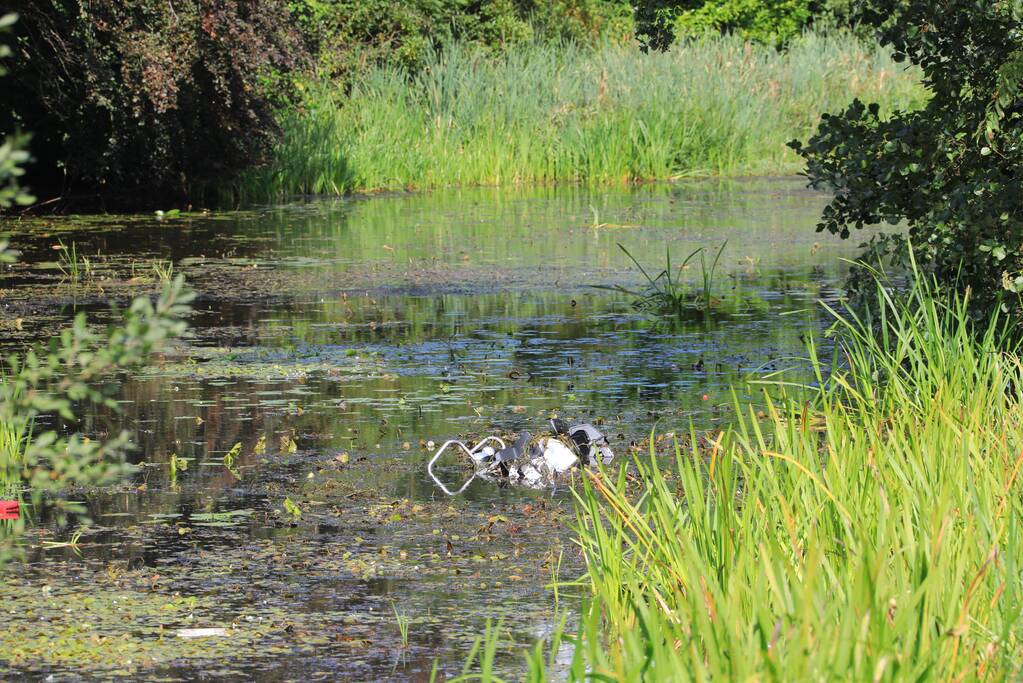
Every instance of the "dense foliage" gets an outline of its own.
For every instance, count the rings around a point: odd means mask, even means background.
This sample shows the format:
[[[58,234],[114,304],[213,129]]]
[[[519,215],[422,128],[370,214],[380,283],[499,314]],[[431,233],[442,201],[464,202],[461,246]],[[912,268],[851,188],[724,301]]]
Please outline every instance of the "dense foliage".
[[[720,32],[774,47],[788,46],[811,23],[842,23],[848,0],[555,0],[267,0],[258,3],[241,0],[13,0],[12,8],[22,15],[15,38],[13,68],[0,93],[0,130],[32,129],[35,163],[29,166],[30,181],[45,202],[59,198],[75,207],[131,204],[152,206],[210,201],[207,190],[228,188],[240,170],[264,165],[280,133],[278,121],[293,115],[309,92],[328,80],[337,95],[343,98],[377,75],[376,68],[387,67],[415,79],[452,46],[468,46],[491,58],[519,48],[569,44],[585,48],[627,44],[659,49]],[[25,157],[14,144],[0,148],[0,170]]]
[[[811,17],[811,0],[718,0],[714,2],[707,2],[696,8],[682,11],[675,16],[673,28],[676,36],[697,35],[708,31],[719,32],[723,30],[732,31],[749,40],[772,44],[783,44],[800,33]]]
[[[884,222],[894,225],[904,221],[917,258],[944,283],[956,283],[971,290],[975,311],[984,314],[1000,300],[1018,316],[1023,313],[1018,296],[1023,290],[1023,151],[1023,5],[1015,1],[978,2],[974,0],[867,0],[859,10],[862,21],[878,28],[882,42],[893,47],[896,59],[918,64],[933,95],[926,107],[885,117],[876,106],[856,101],[842,114],[824,117],[818,132],[806,144],[792,143],[805,159],[812,186],[837,190],[817,229],[849,237],[851,229]],[[871,240],[869,257],[905,257],[907,240],[898,235]]]
[[[820,28],[849,28],[853,25],[851,13],[854,0],[646,0],[635,5],[637,36],[644,42],[654,47],[663,48],[675,41],[704,36],[708,33],[732,33],[747,40],[781,47],[799,35],[811,23]]]
[[[15,204],[23,205],[31,203],[33,197],[19,187],[18,180],[24,173],[23,165],[27,162],[29,157],[28,152],[24,149],[28,136],[23,133],[14,133],[9,135],[0,142],[0,210],[6,209]],[[17,19],[15,14],[0,15],[0,34],[6,34]],[[5,44],[0,44],[0,60],[7,58],[11,53],[10,47]],[[0,78],[6,75],[7,71],[1,60],[0,63]]]
[[[35,153],[39,160],[33,182],[38,192],[68,195],[95,193],[144,201],[162,197],[180,197],[259,161],[276,132],[275,109],[288,99],[290,88],[277,74],[294,66],[303,54],[282,0],[247,1],[157,0],[44,0],[14,0],[13,7],[19,14],[11,73],[0,94],[0,129],[20,125],[33,128]]]
[[[632,9],[625,0],[419,0],[412,2],[397,2],[393,0],[292,0],[290,7],[317,59],[321,74],[353,81],[370,65],[399,66],[414,70],[420,67],[435,48],[453,41],[468,42],[498,50],[525,42],[562,40],[589,43],[601,40],[623,41],[632,37],[634,29]]]

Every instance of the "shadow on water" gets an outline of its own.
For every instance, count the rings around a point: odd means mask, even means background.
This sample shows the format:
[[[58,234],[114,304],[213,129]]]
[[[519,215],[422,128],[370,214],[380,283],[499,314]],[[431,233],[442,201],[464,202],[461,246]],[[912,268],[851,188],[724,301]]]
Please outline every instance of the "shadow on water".
[[[1,596],[18,612],[34,615],[33,628],[0,630],[0,655],[15,672],[189,679],[201,674],[249,680],[283,677],[427,680],[435,659],[443,672],[456,672],[487,618],[503,618],[510,635],[502,666],[515,671],[522,647],[548,630],[555,597],[545,586],[557,575],[571,579],[582,569],[568,539],[572,513],[567,492],[526,492],[477,481],[458,499],[445,499],[423,474],[430,442],[539,428],[552,415],[600,423],[622,455],[654,432],[714,429],[728,414],[733,386],[740,400],[759,400],[747,380],[799,365],[805,334],[819,334],[827,322],[817,300],[836,301],[848,246],[819,239],[812,227],[826,198],[802,190],[797,180],[769,180],[658,185],[596,191],[567,187],[520,190],[467,190],[325,202],[163,220],[113,216],[41,220],[14,226],[25,264],[9,274],[0,306],[19,326],[0,329],[6,349],[47,333],[79,309],[103,319],[111,299],[124,301],[147,281],[139,276],[153,259],[170,260],[200,291],[191,335],[159,364],[123,382],[120,414],[97,409],[78,426],[93,436],[128,427],[136,433],[138,475],[119,490],[82,493],[96,525],[73,547],[53,545],[70,535],[43,517],[30,535],[29,563],[14,568]],[[644,263],[662,260],[666,243],[680,254],[727,240],[716,295],[729,300],[727,313],[665,321],[635,311],[626,296],[594,287],[637,284],[639,276],[615,244],[619,242]],[[92,256],[97,276],[74,286],[59,283],[51,248],[58,237]],[[226,627],[227,638],[194,640],[162,636],[190,627]],[[60,649],[44,645],[55,630],[63,635]],[[401,641],[400,619],[409,619],[408,643]],[[443,471],[454,479],[465,474],[453,464]],[[572,595],[561,592],[560,607],[571,607]]]

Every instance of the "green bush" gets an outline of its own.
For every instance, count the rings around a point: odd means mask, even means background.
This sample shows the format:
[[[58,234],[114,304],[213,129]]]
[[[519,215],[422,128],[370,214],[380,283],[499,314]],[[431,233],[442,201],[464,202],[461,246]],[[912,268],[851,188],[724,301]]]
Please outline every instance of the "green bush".
[[[866,257],[905,259],[908,240],[924,267],[946,286],[971,290],[972,309],[983,318],[999,303],[1017,319],[1023,318],[1023,202],[1023,148],[1019,144],[1023,131],[1023,8],[1019,3],[1001,2],[978,3],[973,0],[866,0],[856,16],[866,24],[879,30],[882,42],[892,47],[896,59],[919,65],[932,96],[924,108],[886,116],[875,104],[867,105],[857,99],[843,114],[824,117],[817,133],[805,144],[792,143],[805,159],[811,185],[836,192],[817,229],[848,237],[853,229],[875,224],[906,224],[908,231],[871,240]]]
[[[710,0],[698,8],[683,10],[675,16],[673,26],[676,39],[701,35],[710,32],[731,32],[751,41],[773,45],[783,45],[799,35],[807,24],[812,14],[812,0]]]
[[[320,75],[351,84],[363,77],[368,67],[380,65],[399,67],[414,71],[423,66],[433,50],[454,41],[467,42],[496,51],[536,41],[571,41],[590,45],[607,40],[620,42],[630,39],[634,32],[632,9],[625,0],[416,0],[410,3],[391,0],[291,0],[290,7],[318,61]]]
[[[677,39],[699,37],[706,33],[734,33],[752,41],[781,46],[794,38],[809,26],[822,30],[847,30],[855,27],[853,11],[856,0],[642,0],[635,5],[636,32],[642,42],[659,49],[665,48]]]

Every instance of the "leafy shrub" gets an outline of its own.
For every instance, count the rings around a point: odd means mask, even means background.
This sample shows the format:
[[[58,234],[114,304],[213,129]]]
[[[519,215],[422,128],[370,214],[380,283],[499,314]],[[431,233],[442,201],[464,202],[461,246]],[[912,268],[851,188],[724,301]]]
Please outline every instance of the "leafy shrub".
[[[1018,294],[1023,293],[1023,152],[1019,143],[1023,130],[1023,8],[1016,2],[979,3],[969,0],[868,0],[858,11],[859,20],[878,29],[882,42],[893,47],[895,59],[920,65],[932,97],[924,108],[884,116],[876,105],[855,101],[843,114],[824,117],[816,134],[805,144],[791,143],[805,159],[811,186],[836,190],[817,229],[848,237],[852,229],[879,223],[906,224],[909,232],[872,239],[867,251],[869,258],[905,259],[907,238],[921,263],[945,285],[971,289],[974,312],[984,316],[999,302],[1018,319],[1023,313]]]
[[[539,40],[570,40],[580,43],[594,43],[607,39],[621,42],[633,36],[632,7],[623,0],[417,0],[409,3],[392,0],[292,0],[289,5],[318,61],[320,74],[351,83],[358,79],[369,65],[397,66],[413,71],[422,67],[432,51],[454,40],[473,43],[498,50]]]
[[[679,38],[698,36],[707,32],[719,32],[734,33],[752,41],[779,46],[787,43],[811,24],[821,30],[854,28],[853,8],[857,0],[642,0],[635,5],[636,32],[642,42],[656,48],[663,49]]]
[[[537,27],[539,38],[549,40],[562,40],[567,39],[583,43],[595,43],[606,40],[617,43],[626,42],[635,35],[634,9],[630,3],[617,0],[557,0],[550,2],[534,1],[526,5],[533,24]]]
[[[24,134],[12,134],[5,138],[0,145],[0,210],[6,209],[15,204],[28,204],[33,201],[33,197],[19,187],[18,180],[24,173],[23,165],[29,160],[28,152],[24,149],[29,137]],[[18,17],[14,14],[0,15],[0,33],[7,33]],[[9,57],[11,53],[10,47],[6,45],[0,45],[0,60]],[[0,77],[5,76],[7,72],[6,68],[0,62]]]
[[[275,109],[288,99],[290,88],[280,75],[300,62],[302,53],[283,0],[266,0],[256,3],[239,0],[139,0],[128,3],[117,0],[13,0],[12,6],[20,15],[14,49],[13,82],[6,83],[0,95],[0,124],[29,124],[36,133],[34,150],[39,162],[32,179],[36,189],[65,194],[98,193],[141,201],[192,196],[210,181],[228,176],[260,159],[277,132]]]
[[[811,0],[711,0],[696,8],[682,11],[674,17],[674,33],[676,37],[698,36],[707,32],[732,32],[748,40],[765,44],[782,45],[801,33],[811,17]]]
[[[59,495],[75,487],[117,484],[130,470],[123,457],[131,443],[127,432],[105,441],[90,440],[76,433],[67,437],[44,425],[48,416],[59,416],[66,421],[74,421],[74,406],[87,402],[118,408],[110,393],[115,384],[108,382],[112,374],[142,365],[167,339],[180,335],[185,329],[184,317],[193,296],[180,276],[166,287],[154,305],[147,296],[135,299],[119,324],[100,334],[90,329],[83,314],[46,346],[35,346],[22,355],[9,355],[0,366],[0,494],[19,497],[26,488],[34,508],[46,499],[60,514],[83,511],[81,505],[62,499]],[[22,524],[0,527],[0,563],[9,555],[11,543],[22,529]],[[0,263],[13,260],[5,241],[0,240]]]

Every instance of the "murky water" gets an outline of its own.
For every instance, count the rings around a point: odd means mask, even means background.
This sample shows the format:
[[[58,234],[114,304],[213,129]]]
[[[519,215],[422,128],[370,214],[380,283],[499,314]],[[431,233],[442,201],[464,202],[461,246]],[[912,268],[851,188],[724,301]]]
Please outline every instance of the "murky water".
[[[651,433],[712,429],[728,415],[733,386],[741,400],[757,400],[748,382],[799,364],[805,334],[818,334],[829,321],[817,300],[834,301],[851,247],[812,231],[825,199],[789,179],[600,189],[467,190],[308,204],[158,221],[150,217],[58,219],[11,226],[25,264],[9,273],[1,300],[5,349],[42,336],[78,309],[104,320],[110,298],[123,300],[146,282],[152,259],[170,260],[200,292],[191,334],[159,364],[122,386],[122,413],[90,412],[81,427],[97,436],[125,426],[137,432],[139,476],[122,490],[85,495],[97,527],[84,535],[78,549],[44,547],[44,541],[66,539],[71,531],[42,525],[30,536],[29,564],[10,571],[3,597],[19,616],[0,635],[0,660],[7,659],[10,673],[53,673],[68,678],[129,672],[135,677],[192,678],[203,672],[235,678],[428,679],[435,662],[441,672],[457,672],[486,619],[501,620],[510,637],[501,665],[513,672],[522,659],[515,649],[548,632],[556,606],[551,577],[572,578],[581,570],[570,543],[571,506],[565,492],[526,492],[477,481],[459,499],[446,499],[425,476],[426,442],[542,428],[549,416],[600,421],[621,455]],[[664,267],[666,247],[676,263],[697,247],[715,249],[726,241],[716,291],[721,301],[716,314],[667,323],[634,311],[627,295],[601,288],[642,283],[619,243],[654,272]],[[89,256],[93,274],[80,286],[59,285],[52,247],[59,238]],[[171,637],[185,627],[227,627],[228,636],[196,641]],[[61,645],[32,647],[55,630],[65,635]],[[574,597],[561,591],[557,607],[571,611]],[[444,473],[454,481],[464,473],[452,464]],[[302,510],[299,518],[286,511],[285,498]],[[170,476],[171,457],[188,465]],[[403,619],[410,619],[406,644],[400,634]]]

